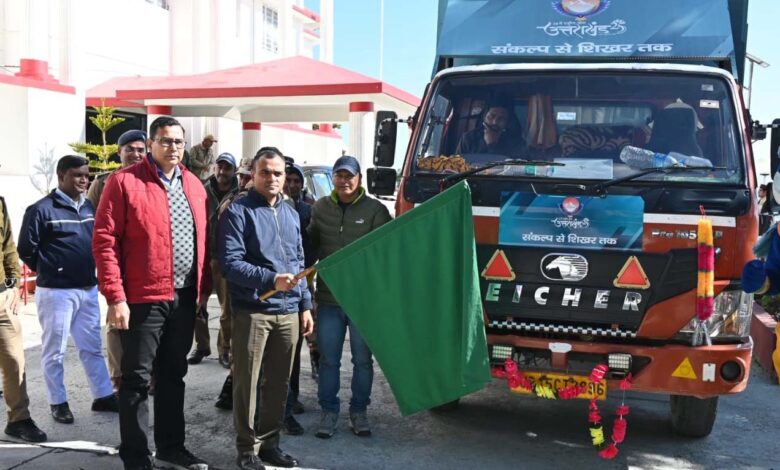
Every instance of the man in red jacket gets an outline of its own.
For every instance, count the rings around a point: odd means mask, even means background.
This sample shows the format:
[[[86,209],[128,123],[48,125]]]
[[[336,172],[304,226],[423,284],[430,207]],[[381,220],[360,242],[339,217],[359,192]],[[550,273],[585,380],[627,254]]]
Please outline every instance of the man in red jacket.
[[[148,385],[154,362],[156,382],[154,405],[154,432],[157,462],[194,470],[206,470],[208,465],[185,449],[184,395],[187,366],[186,355],[192,345],[195,320],[196,304],[205,307],[211,288],[207,246],[207,197],[201,181],[180,164],[185,143],[183,126],[172,117],[159,117],[151,124],[148,147],[151,152],[144,161],[115,173],[106,185],[96,213],[93,247],[100,290],[109,303],[107,321],[119,330],[123,350],[122,377],[119,393],[120,419],[120,455],[126,468],[151,469],[153,464],[147,442],[148,414]]]

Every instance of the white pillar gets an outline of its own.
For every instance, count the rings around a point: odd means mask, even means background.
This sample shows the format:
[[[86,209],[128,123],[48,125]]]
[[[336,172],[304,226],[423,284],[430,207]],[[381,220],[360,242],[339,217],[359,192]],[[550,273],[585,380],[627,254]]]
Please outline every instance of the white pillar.
[[[242,125],[243,132],[241,160],[240,165],[243,165],[249,163],[260,148],[261,122],[243,122]]]
[[[367,182],[367,176],[366,172],[368,168],[373,166],[373,155],[374,133],[375,119],[373,102],[351,102],[349,105],[349,145],[348,152],[360,162],[364,182]]]
[[[52,7],[47,0],[28,0],[26,13],[27,21],[27,39],[26,37],[27,50],[24,58],[34,59],[48,62],[49,58],[49,8]]]
[[[320,35],[319,60],[326,63],[333,63],[333,23],[334,15],[333,0],[320,0]]]

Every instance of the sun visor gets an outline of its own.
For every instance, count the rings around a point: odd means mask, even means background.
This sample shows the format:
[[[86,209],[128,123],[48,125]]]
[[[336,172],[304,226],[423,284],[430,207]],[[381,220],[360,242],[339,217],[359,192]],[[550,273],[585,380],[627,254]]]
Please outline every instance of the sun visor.
[[[572,61],[639,60],[673,61],[723,66],[736,75],[733,40],[728,0],[440,0],[439,34],[437,40],[437,69],[454,65],[519,62],[568,62]]]

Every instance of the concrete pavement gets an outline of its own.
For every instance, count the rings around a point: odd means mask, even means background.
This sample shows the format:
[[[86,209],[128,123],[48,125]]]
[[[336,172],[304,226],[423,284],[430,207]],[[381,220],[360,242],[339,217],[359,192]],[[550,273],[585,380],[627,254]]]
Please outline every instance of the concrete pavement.
[[[770,383],[763,372],[755,366],[747,392],[721,399],[718,421],[710,438],[686,439],[672,435],[668,417],[667,397],[631,393],[627,437],[616,460],[603,462],[589,445],[586,401],[553,402],[509,394],[504,382],[495,381],[483,391],[465,398],[459,410],[444,414],[424,412],[407,418],[401,417],[389,388],[378,368],[369,413],[375,436],[361,439],[351,434],[343,412],[339,432],[327,442],[312,435],[318,419],[315,382],[311,379],[308,353],[304,347],[301,381],[301,400],[308,411],[298,417],[307,432],[300,437],[283,436],[282,448],[298,458],[306,469],[432,469],[469,468],[486,469],[535,468],[664,469],[728,469],[737,468],[780,469],[778,435],[780,388]],[[122,469],[115,448],[119,441],[117,414],[90,412],[91,397],[74,347],[68,350],[66,380],[75,423],[67,426],[54,422],[49,414],[40,365],[40,331],[33,303],[22,310],[26,349],[27,371],[33,418],[50,437],[46,445],[31,445],[15,442],[0,433],[0,469]],[[187,447],[212,464],[212,468],[234,468],[235,451],[232,415],[213,406],[226,373],[213,354],[197,366],[190,366],[187,382],[186,414],[188,426]],[[342,399],[349,397],[349,351],[346,347],[343,363]],[[216,298],[210,301],[213,352],[219,323]],[[608,429],[613,418],[616,401],[613,396],[601,409]]]

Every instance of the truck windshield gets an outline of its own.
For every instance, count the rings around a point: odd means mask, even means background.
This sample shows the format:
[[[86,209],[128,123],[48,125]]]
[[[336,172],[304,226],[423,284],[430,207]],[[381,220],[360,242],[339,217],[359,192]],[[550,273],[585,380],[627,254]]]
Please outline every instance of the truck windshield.
[[[560,166],[498,166],[482,175],[599,180],[619,178],[649,167],[681,165],[700,167],[711,166],[712,170],[647,174],[636,181],[662,180],[713,183],[740,183],[744,181],[744,166],[738,151],[738,134],[732,97],[727,81],[714,75],[631,72],[578,72],[554,73],[502,72],[446,76],[439,81],[429,106],[422,118],[413,167],[415,173],[446,173],[461,172],[487,163],[505,159],[547,160],[565,164]]]

